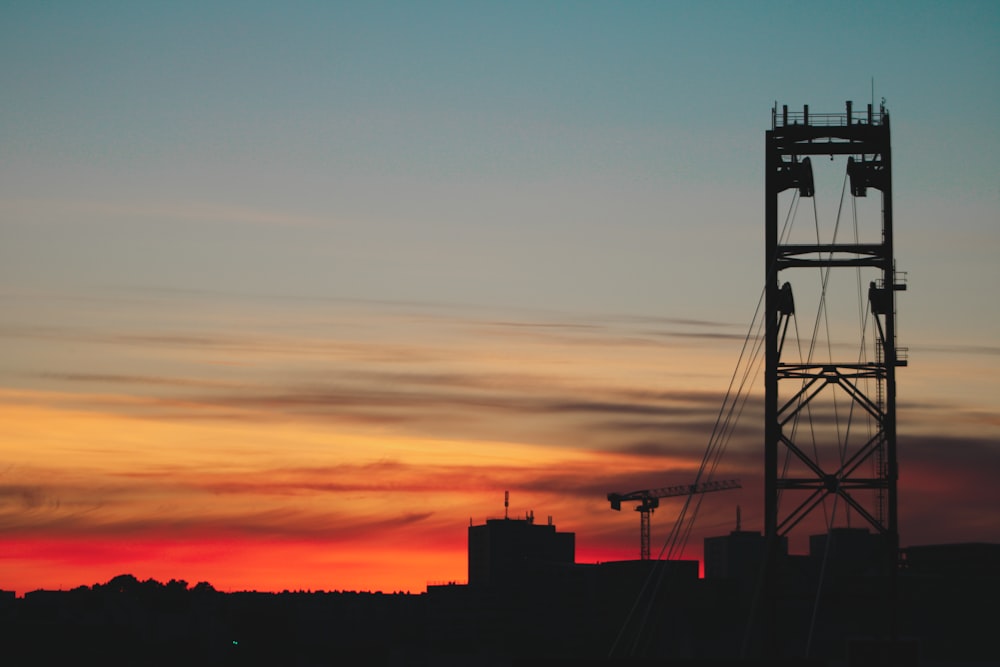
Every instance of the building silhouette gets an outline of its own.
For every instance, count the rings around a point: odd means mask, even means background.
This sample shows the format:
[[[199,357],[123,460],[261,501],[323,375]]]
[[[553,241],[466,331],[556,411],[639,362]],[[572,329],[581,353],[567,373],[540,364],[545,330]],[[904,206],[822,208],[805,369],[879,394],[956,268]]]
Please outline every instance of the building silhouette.
[[[555,564],[572,565],[575,561],[575,533],[557,532],[550,516],[547,526],[535,524],[533,512],[522,519],[488,519],[483,525],[470,525],[468,532],[468,582],[470,586],[495,586],[510,585],[534,572]]]
[[[706,540],[705,578],[699,578],[697,561],[632,560],[589,564],[574,563],[575,534],[525,519],[492,519],[468,529],[470,583],[430,586],[421,595],[345,592],[219,593],[206,583],[140,581],[128,575],[67,591],[33,591],[19,598],[10,593],[0,594],[0,645],[4,664],[201,665],[522,665],[717,665],[760,664],[753,652],[763,640],[758,579],[762,552],[761,533],[740,530]],[[809,555],[788,555],[780,595],[773,601],[779,622],[777,665],[863,666],[887,664],[880,639],[869,632],[881,611],[886,579],[878,571],[879,548],[867,530],[839,529],[811,538]],[[896,592],[902,641],[894,654],[898,664],[926,667],[996,664],[995,617],[988,608],[1000,595],[1000,544],[966,543],[905,548]]]

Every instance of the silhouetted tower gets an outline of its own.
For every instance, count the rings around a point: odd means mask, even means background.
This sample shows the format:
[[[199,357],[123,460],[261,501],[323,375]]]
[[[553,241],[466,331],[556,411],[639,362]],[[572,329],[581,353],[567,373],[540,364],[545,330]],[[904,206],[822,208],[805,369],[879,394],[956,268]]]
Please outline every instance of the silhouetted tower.
[[[893,220],[889,114],[883,104],[875,114],[870,104],[866,113],[854,113],[849,101],[843,113],[810,115],[808,105],[801,112],[789,113],[787,106],[772,111],[772,129],[766,132],[765,445],[765,535],[772,547],[817,509],[859,517],[883,537],[886,569],[894,569],[898,550],[896,428],[896,367],[906,366],[905,351],[895,343],[895,292],[906,288],[895,272],[893,249]],[[854,240],[821,239],[817,220],[815,242],[791,243],[784,233],[801,197],[814,197],[816,186],[810,156],[847,156],[845,184],[852,198],[865,197],[870,187],[882,195],[880,238],[859,239],[855,220]],[[818,362],[814,338],[808,354],[789,360],[797,352],[785,345],[795,307],[791,285],[784,277],[794,275],[799,295],[815,296],[819,313],[827,317],[826,298],[835,274],[856,277],[861,314],[858,340],[828,346],[826,359]],[[779,194],[788,191],[782,200],[789,203],[787,215],[779,211]],[[841,211],[859,204],[841,195]],[[849,426],[840,422],[848,414]]]

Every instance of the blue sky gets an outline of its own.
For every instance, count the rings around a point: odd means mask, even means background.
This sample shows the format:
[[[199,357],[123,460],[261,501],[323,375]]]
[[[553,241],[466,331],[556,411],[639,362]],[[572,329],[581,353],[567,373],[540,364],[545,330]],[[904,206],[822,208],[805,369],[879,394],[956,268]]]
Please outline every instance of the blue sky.
[[[774,103],[833,113],[883,97],[892,116],[897,260],[911,287],[899,300],[899,344],[910,348],[911,366],[900,373],[900,401],[936,408],[935,417],[997,461],[1000,402],[1000,312],[994,292],[1000,284],[1000,5],[994,2],[745,3],[741,2],[440,2],[268,3],[2,2],[0,9],[0,290],[6,348],[0,371],[10,404],[47,401],[115,412],[145,397],[174,399],[181,388],[297,386],[334,374],[364,385],[400,382],[393,359],[422,353],[421,377],[507,369],[496,381],[506,388],[526,371],[528,387],[606,389],[723,391],[763,284],[763,139]],[[420,422],[412,432],[444,438],[502,437],[531,447],[566,446],[575,436],[523,414],[525,428]],[[827,187],[815,202],[820,221],[828,228],[837,216],[843,165],[816,165]],[[924,436],[930,426],[905,409]],[[878,200],[860,204],[877,216]],[[415,382],[408,397],[428,390]]]
[[[989,233],[998,198],[997,118],[997,9],[994,4],[866,3],[846,6],[726,3],[433,3],[227,4],[8,4],[3,48],[5,179],[8,194],[49,201],[91,201],[102,224],[120,255],[146,255],[152,283],[185,287],[266,285],[278,293],[331,292],[348,297],[490,300],[506,307],[560,302],[589,311],[616,300],[626,309],[660,307],[668,290],[651,289],[684,275],[713,274],[708,258],[724,254],[734,276],[747,276],[760,261],[745,247],[759,238],[762,133],[774,102],[840,111],[846,98],[861,106],[871,98],[871,80],[894,114],[899,224],[939,234],[941,223],[917,211],[961,217],[971,233]],[[113,281],[133,268],[109,260],[96,249],[94,259],[61,257],[64,272]],[[242,253],[226,253],[231,230],[219,218],[250,220]],[[327,277],[332,258],[350,263],[351,286]],[[176,229],[172,215],[202,227],[203,252],[190,247],[191,228]],[[138,224],[100,206],[150,208]],[[709,248],[720,226],[740,240],[730,248]],[[267,270],[270,253],[300,265],[296,272]],[[335,247],[370,247],[368,259],[344,260]],[[156,238],[156,249],[120,233],[122,225]],[[37,281],[60,270],[32,259]],[[719,304],[726,313],[748,300],[741,292]],[[405,259],[385,250],[390,237],[409,249]],[[624,284],[590,269],[604,262]],[[261,229],[281,217],[297,229]],[[463,279],[474,267],[481,277],[471,286]],[[392,284],[393,271],[406,275],[406,285]]]

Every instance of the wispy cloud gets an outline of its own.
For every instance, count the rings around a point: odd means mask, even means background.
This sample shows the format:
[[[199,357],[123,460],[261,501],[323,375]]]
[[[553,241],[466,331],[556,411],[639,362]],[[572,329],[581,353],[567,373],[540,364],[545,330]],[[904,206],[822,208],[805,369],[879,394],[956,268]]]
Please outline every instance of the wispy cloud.
[[[972,355],[984,355],[991,356],[1000,355],[1000,346],[982,345],[954,344],[945,345],[939,344],[918,344],[909,346],[911,353],[928,352],[947,354]]]
[[[746,528],[761,523],[761,392],[750,393],[739,420],[729,425],[722,410],[729,363],[716,359],[710,372],[704,356],[688,362],[688,353],[720,345],[736,355],[727,323],[648,318],[478,317],[472,309],[447,309],[404,303],[383,307],[364,302],[355,312],[329,319],[286,321],[247,327],[217,326],[209,319],[179,320],[176,329],[119,325],[39,326],[15,323],[0,330],[10,343],[47,350],[85,349],[54,368],[45,354],[8,376],[0,405],[31,423],[7,420],[12,433],[36,434],[52,451],[32,457],[20,450],[13,434],[2,445],[22,463],[0,490],[0,527],[11,539],[42,540],[189,542],[218,539],[250,543],[321,542],[333,549],[366,548],[370,554],[398,547],[400,540],[426,548],[464,550],[464,530],[470,516],[486,518],[500,490],[511,490],[522,506],[557,515],[564,528],[576,531],[580,553],[634,556],[636,521],[609,509],[605,494],[693,482],[712,432],[726,426],[726,450],[715,477],[742,479],[743,489],[703,503],[704,530],[731,530],[733,506],[741,503]],[[899,437],[904,543],[916,543],[954,534],[997,540],[987,518],[1000,503],[985,471],[997,468],[996,442],[966,434],[996,425],[996,414],[944,402],[900,401],[900,413],[920,415]],[[800,437],[828,437],[844,407],[818,403]],[[663,504],[656,523],[666,531],[677,503]],[[653,345],[672,350],[678,353],[649,354]],[[964,512],[960,520],[948,515],[946,507]]]
[[[331,223],[328,218],[291,211],[248,207],[236,204],[212,202],[187,202],[183,203],[146,201],[132,204],[126,201],[117,201],[6,198],[0,200],[0,210],[6,214],[5,219],[13,221],[28,219],[35,223],[48,220],[78,219],[82,216],[105,220],[120,220],[128,222],[138,220],[163,221],[204,224],[229,224],[275,226],[313,226]]]
[[[143,375],[136,375],[89,373],[39,373],[37,377],[46,380],[69,383],[77,383],[89,385],[117,385],[132,386],[190,388],[198,388],[202,389],[232,387],[233,384],[212,380],[189,378],[177,378]]]

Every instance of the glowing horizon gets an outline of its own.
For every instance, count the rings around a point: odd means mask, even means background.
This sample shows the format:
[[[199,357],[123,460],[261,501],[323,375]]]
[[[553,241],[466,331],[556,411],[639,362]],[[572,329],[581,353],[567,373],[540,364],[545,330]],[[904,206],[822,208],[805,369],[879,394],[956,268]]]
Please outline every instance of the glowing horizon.
[[[143,579],[207,581],[220,590],[375,590],[421,592],[429,582],[466,580],[466,526],[502,515],[502,492],[512,491],[512,516],[552,516],[559,530],[576,532],[579,563],[636,558],[638,522],[632,511],[610,512],[605,494],[692,481],[722,402],[726,350],[735,361],[742,336],[687,335],[735,328],[714,323],[635,320],[544,322],[441,317],[434,308],[406,307],[371,304],[345,328],[364,330],[369,317],[390,327],[401,339],[367,342],[328,339],[322,346],[312,338],[250,343],[192,332],[183,335],[79,333],[78,345],[101,348],[107,340],[127,338],[140,355],[155,358],[157,349],[182,361],[179,375],[127,375],[108,357],[105,373],[36,374],[33,388],[0,390],[0,414],[6,427],[0,451],[8,465],[0,523],[7,543],[4,586],[22,593],[40,587],[90,585],[127,572]],[[936,502],[951,498],[973,474],[957,459],[954,479],[935,460],[935,411],[903,401],[904,429],[903,538],[941,534],[989,537],[989,520],[926,524]],[[735,434],[719,477],[741,477],[745,488],[706,499],[695,535],[684,556],[701,559],[701,538],[733,529],[736,505],[743,507],[744,529],[759,529],[760,471],[753,420],[760,404],[756,388],[746,418]],[[996,423],[973,411],[948,437],[953,451],[964,442],[975,448],[977,423]],[[665,538],[680,503],[667,500],[653,518],[654,540]],[[444,363],[455,347],[441,344],[455,327],[478,332],[461,338],[462,354]],[[720,386],[720,391],[667,389],[663,379],[694,387]],[[188,357],[202,360],[198,375],[189,375]],[[287,357],[307,357],[312,363],[289,364]],[[906,492],[916,485],[922,490],[919,502]],[[238,363],[218,366],[222,355]]]
[[[86,586],[118,575],[209,582],[221,590],[422,590],[429,581],[465,581],[466,526],[502,514],[503,491],[511,490],[512,515],[552,516],[559,530],[576,533],[578,562],[635,558],[639,517],[609,510],[606,493],[692,482],[717,420],[759,298],[763,274],[763,138],[775,100],[824,112],[885,97],[893,118],[895,254],[910,288],[899,300],[898,339],[911,361],[897,376],[902,544],[1000,540],[995,472],[1000,466],[999,245],[1000,8],[990,3],[952,6],[879,4],[860,10],[818,6],[792,12],[783,4],[676,7],[672,4],[425,3],[290,5],[11,4],[0,9],[0,82],[7,93],[0,121],[0,340],[0,590]],[[731,531],[739,504],[745,529],[761,528],[761,381],[749,373],[749,397],[716,476],[742,479],[742,490],[707,496],[685,556],[700,558],[702,537]],[[833,185],[801,208],[792,239],[876,234],[880,201],[841,202],[842,162],[815,160],[816,177]],[[853,327],[864,285],[831,287],[829,309]],[[804,343],[815,324],[810,285],[795,286]],[[670,501],[653,518],[653,543],[663,540],[680,506]],[[855,349],[836,320],[825,352]],[[816,25],[838,38],[816,40]]]

